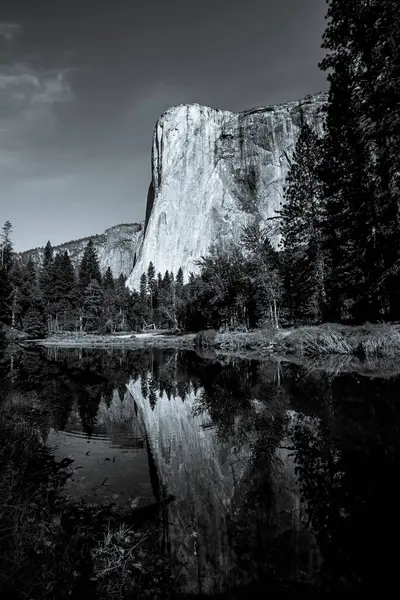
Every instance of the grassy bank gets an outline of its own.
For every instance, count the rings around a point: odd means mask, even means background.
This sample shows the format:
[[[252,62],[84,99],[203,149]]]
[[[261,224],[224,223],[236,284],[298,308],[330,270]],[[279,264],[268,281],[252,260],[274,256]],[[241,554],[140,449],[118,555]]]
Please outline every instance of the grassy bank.
[[[165,598],[170,598],[170,585],[169,574],[158,553],[159,524],[155,523],[127,523],[128,515],[120,516],[113,506],[89,506],[68,501],[62,494],[63,484],[72,473],[63,461],[57,463],[43,442],[40,422],[45,418],[40,403],[34,395],[18,395],[14,394],[0,400],[0,597],[15,599],[42,599],[83,598],[102,600],[148,598]]]
[[[155,346],[160,347],[167,347],[188,348],[193,347],[194,343],[195,334],[175,335],[171,335],[166,331],[154,331],[147,333],[134,333],[127,335],[113,335],[91,334],[75,332],[64,332],[59,334],[55,334],[43,340],[37,340],[34,342],[47,347],[51,346],[66,347],[90,347],[94,348],[98,347],[133,348],[138,348]]]
[[[366,324],[362,326],[350,326],[334,324],[323,324],[317,326],[299,327],[290,329],[270,330],[259,330],[248,332],[236,332],[220,333],[216,337],[213,347],[223,351],[242,351],[246,350],[263,354],[276,353],[283,355],[295,355],[312,357],[333,355],[354,356],[369,358],[374,357],[393,357],[400,356],[400,324]]]
[[[354,355],[367,358],[376,357],[395,357],[400,355],[400,324],[367,324],[360,326],[349,326],[334,324],[324,324],[316,327],[302,327],[277,333],[274,343],[275,350],[285,354],[293,354],[310,356],[333,355]]]
[[[215,340],[207,347],[223,353],[240,352],[255,353],[261,357],[274,353],[305,356],[354,355],[361,357],[395,357],[400,355],[400,324],[367,324],[360,326],[353,326],[334,324],[323,324],[316,326],[307,326],[276,330],[270,329],[260,329],[247,332],[237,331],[218,333]],[[161,331],[142,334],[135,334],[124,336],[69,333],[60,334],[38,342],[45,346],[74,347],[105,347],[128,348],[157,347],[190,349],[195,347],[195,334],[173,335]]]

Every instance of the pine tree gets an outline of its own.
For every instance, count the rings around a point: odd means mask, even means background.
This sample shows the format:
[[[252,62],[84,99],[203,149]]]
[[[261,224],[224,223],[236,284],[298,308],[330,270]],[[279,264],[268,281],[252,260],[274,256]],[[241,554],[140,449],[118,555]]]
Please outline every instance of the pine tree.
[[[79,326],[81,331],[83,331],[84,325],[84,300],[87,288],[92,281],[96,281],[101,286],[101,276],[97,254],[92,241],[90,239],[84,251],[84,252],[78,271],[78,279],[77,286],[79,297],[81,298],[79,310]]]
[[[328,52],[321,64],[323,70],[329,71],[328,78],[330,82],[323,175],[327,213],[326,230],[331,270],[329,297],[331,315],[337,319],[347,314],[360,320],[376,320],[397,312],[399,267],[398,150],[399,129],[392,125],[399,119],[399,21],[398,8],[392,0],[381,2],[374,0],[366,1],[329,0],[328,25],[324,35],[323,46]]]
[[[246,283],[244,276],[244,263],[242,249],[237,245],[233,243],[226,245],[216,243],[210,247],[208,256],[200,260],[201,272],[201,278],[203,282],[203,293],[201,297],[201,303],[204,314],[208,315],[207,320],[214,326],[234,327],[244,322],[245,314],[246,295],[245,291]]]
[[[320,176],[321,141],[311,127],[306,122],[302,127],[295,149],[285,187],[285,203],[280,212],[282,244],[284,250],[283,271],[286,301],[289,323],[295,319],[308,318],[314,321],[320,321],[325,311],[326,299],[325,287],[326,281],[322,223],[323,219],[322,186]]]
[[[363,142],[368,151],[369,165],[368,163],[369,185],[373,192],[378,210],[378,226],[375,232],[375,243],[381,262],[381,266],[373,292],[380,302],[381,308],[380,313],[387,317],[395,319],[400,318],[400,221],[399,208],[400,180],[400,158],[398,149],[400,144],[400,15],[398,3],[394,0],[371,0],[361,3],[356,7],[352,31],[348,33],[346,43],[351,45],[353,56],[357,56],[356,72],[358,91],[358,109],[361,115]]]
[[[242,239],[246,257],[242,270],[243,323],[250,327],[254,327],[261,322],[268,322],[274,327],[279,327],[283,290],[278,253],[273,249],[265,231],[262,230],[259,221],[244,228]]]
[[[52,268],[54,260],[54,250],[49,240],[45,247],[42,265],[40,271],[39,277],[39,281],[45,303],[47,304],[50,300],[50,296],[52,295],[52,288],[53,284],[52,275]]]
[[[99,330],[103,324],[103,296],[104,292],[98,281],[93,278],[85,290],[83,307],[84,311],[84,324],[85,330],[93,332]]]
[[[125,330],[127,326],[128,322],[128,314],[130,311],[131,302],[129,290],[126,286],[126,278],[122,273],[118,278],[115,283],[115,328],[119,330]]]
[[[72,330],[76,321],[76,311],[78,304],[78,293],[75,272],[69,255],[66,250],[63,254],[57,254],[51,268],[52,290],[50,302],[50,309],[52,320],[52,328],[59,329],[57,328]]]
[[[103,280],[103,289],[106,290],[114,290],[115,288],[114,281],[110,267],[108,267],[104,275]]]
[[[11,325],[12,313],[12,307],[13,299],[12,294],[13,290],[10,278],[10,272],[13,263],[12,256],[13,248],[11,236],[12,232],[12,226],[10,222],[6,221],[3,227],[0,237],[0,321]]]
[[[103,285],[104,293],[103,297],[104,307],[104,324],[106,331],[111,332],[115,330],[116,323],[116,319],[118,312],[117,299],[116,297],[115,284],[110,267],[108,267],[105,274],[103,278]]]
[[[22,324],[23,326],[23,330],[30,338],[35,339],[39,339],[44,337],[46,332],[46,323],[45,319],[44,312],[38,308],[30,307],[27,311],[23,318]]]
[[[146,273],[142,273],[140,280],[139,304],[138,312],[142,330],[148,323],[149,314],[148,299],[148,294],[147,277]]]
[[[155,287],[154,298],[153,302],[154,310],[154,321],[157,327],[160,327],[163,319],[161,309],[162,311],[163,284],[162,286],[162,276],[160,272],[158,272],[154,287]]]
[[[12,327],[22,328],[22,324],[23,306],[22,308],[23,298],[21,288],[23,276],[23,269],[21,265],[15,260],[14,263],[10,271],[9,276],[12,289],[11,324]]]
[[[31,257],[30,257],[27,263],[20,270],[20,280],[16,292],[14,309],[16,314],[16,317],[24,332],[28,334],[31,338],[40,338],[44,336],[45,332],[45,317],[43,301],[43,297],[39,286],[37,272],[35,266]]]
[[[1,257],[1,266],[7,270],[5,271],[10,271],[12,264],[12,256],[13,248],[11,236],[12,236],[12,225],[10,221],[6,221],[3,226],[2,231],[0,243]]]
[[[84,251],[84,252],[79,268],[78,282],[80,290],[85,290],[92,280],[96,280],[100,285],[102,279],[96,250],[95,250],[92,239],[91,241],[90,239]]]
[[[179,286],[183,287],[184,283],[184,277],[182,267],[179,267],[176,278],[176,282]]]
[[[154,320],[154,298],[156,291],[155,270],[154,266],[152,262],[150,262],[148,267],[147,274],[148,301],[149,303],[149,319],[152,323]]]
[[[158,318],[160,326],[168,328],[175,323],[174,304],[174,283],[172,274],[167,270],[162,278],[161,285],[161,289],[158,301]]]
[[[175,311],[177,326],[181,330],[184,326],[186,300],[183,271],[181,267],[180,267],[177,273],[175,284]]]

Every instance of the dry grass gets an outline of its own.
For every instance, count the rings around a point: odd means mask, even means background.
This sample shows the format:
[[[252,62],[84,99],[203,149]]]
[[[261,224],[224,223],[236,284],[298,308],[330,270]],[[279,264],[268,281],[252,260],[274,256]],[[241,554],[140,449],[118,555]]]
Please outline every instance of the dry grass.
[[[386,324],[375,326],[364,334],[359,336],[358,344],[357,348],[361,354],[367,357],[371,357],[375,356],[382,357],[390,357],[397,356],[400,352],[400,331],[397,327]]]
[[[317,326],[303,326],[298,328],[277,330],[271,329],[262,329],[246,332],[227,332],[217,334],[213,348],[223,352],[256,352],[260,355],[267,355],[273,353],[314,357],[333,356],[358,356],[368,358],[388,358],[400,355],[400,326],[396,324],[367,324],[360,326],[351,326],[335,324],[325,324]]]
[[[278,335],[276,348],[280,353],[296,354],[310,356],[320,356],[332,354],[341,355],[356,355],[369,358],[374,357],[392,357],[400,355],[400,331],[398,325],[384,324],[368,324],[361,326],[347,326],[332,324],[325,324],[320,326],[310,327],[302,327],[297,329],[289,330],[283,338]]]
[[[46,347],[54,346],[68,348],[86,348],[120,348],[133,349],[150,347],[171,348],[189,348],[193,347],[194,343],[195,334],[189,334],[176,336],[167,334],[167,332],[164,334],[157,333],[148,337],[119,338],[113,335],[81,334],[72,334],[61,336],[52,336],[44,340],[38,341],[38,344]]]
[[[213,346],[223,351],[242,350],[257,350],[267,352],[272,350],[276,333],[269,330],[260,329],[260,330],[245,332],[232,332],[218,333]]]
[[[339,354],[344,355],[352,353],[352,348],[347,338],[339,331],[328,325],[324,326],[308,327],[303,327],[293,330],[287,335],[283,337],[278,337],[277,345],[280,352],[306,355],[310,356],[328,354]]]
[[[135,597],[139,590],[143,588],[143,581],[148,571],[148,555],[144,548],[146,543],[152,532],[138,532],[123,524],[114,528],[109,525],[103,539],[92,549],[91,554],[93,562],[93,580],[97,582],[98,599],[113,600]],[[153,583],[156,588],[160,582],[158,578],[154,576]],[[157,598],[156,589],[154,591]]]

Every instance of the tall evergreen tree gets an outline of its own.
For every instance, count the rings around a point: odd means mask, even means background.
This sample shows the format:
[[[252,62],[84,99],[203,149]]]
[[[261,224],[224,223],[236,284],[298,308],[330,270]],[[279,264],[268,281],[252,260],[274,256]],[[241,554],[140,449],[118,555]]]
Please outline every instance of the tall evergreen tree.
[[[141,325],[141,328],[144,328],[148,323],[149,315],[148,298],[148,294],[147,277],[146,273],[142,273],[140,280],[139,303],[139,307],[138,312]]]
[[[356,71],[358,90],[358,107],[361,117],[363,141],[368,153],[369,162],[368,166],[369,184],[374,196],[378,210],[378,226],[375,232],[375,244],[378,250],[381,267],[372,291],[374,297],[379,299],[381,306],[380,315],[396,319],[400,317],[400,215],[399,211],[400,177],[400,15],[398,3],[394,0],[370,0],[360,3],[356,7],[353,26],[347,37],[347,44],[351,46],[352,56],[357,56]]]
[[[84,311],[84,324],[85,330],[93,332],[93,331],[97,331],[102,328],[103,322],[103,299],[104,291],[96,279],[92,279],[85,291],[83,307]]]
[[[12,239],[12,226],[10,222],[6,221],[3,227],[0,237],[0,321],[11,325],[13,296],[12,294],[13,290],[10,278],[10,273],[12,266],[12,254],[13,250]]]
[[[114,281],[110,267],[108,267],[104,275],[103,280],[103,286],[104,290],[114,290],[115,288]]]
[[[96,280],[100,285],[102,280],[97,253],[92,240],[89,241],[84,251],[82,259],[79,267],[78,284],[81,291],[86,289],[92,280]]]
[[[100,286],[101,282],[101,275],[98,258],[92,240],[89,240],[84,252],[78,271],[78,281],[77,286],[80,299],[79,314],[79,326],[81,331],[83,331],[85,319],[84,316],[85,309],[84,304],[86,292],[89,285],[92,281],[96,281]]]
[[[103,296],[104,310],[104,323],[105,327],[108,332],[114,332],[116,325],[116,319],[118,311],[117,303],[117,299],[115,289],[115,284],[110,267],[108,267],[104,275],[103,280],[103,288],[104,292]]]
[[[327,71],[330,84],[324,157],[323,177],[327,211],[326,234],[331,266],[329,297],[331,314],[335,319],[347,314],[361,320],[375,320],[393,314],[398,310],[399,249],[398,172],[398,152],[399,130],[390,123],[392,109],[395,123],[399,115],[399,52],[392,51],[399,48],[399,25],[398,6],[392,1],[328,0],[328,25],[322,42],[327,54],[320,67]]]
[[[39,278],[39,282],[42,292],[45,304],[47,305],[50,300],[52,293],[53,282],[52,277],[52,268],[54,260],[54,250],[49,240],[45,247],[44,251],[43,260],[40,271]]]
[[[37,272],[35,266],[31,257],[30,257],[27,263],[22,267],[18,298],[19,298],[18,307],[19,312],[18,316],[22,326],[23,331],[28,334],[31,338],[42,338],[45,334],[45,317],[43,301],[43,297],[39,285]]]
[[[203,292],[201,299],[202,308],[210,324],[214,326],[235,326],[244,322],[246,318],[245,313],[246,296],[245,289],[246,284],[243,274],[244,263],[242,250],[239,246],[233,243],[226,245],[216,243],[210,247],[209,255],[200,261]]]
[[[149,305],[149,320],[153,322],[154,320],[154,298],[156,291],[155,269],[153,264],[154,263],[150,262],[148,267],[147,274],[148,299]]]
[[[245,227],[242,238],[246,257],[243,265],[242,274],[242,291],[244,310],[244,316],[243,323],[252,328],[261,322],[268,322],[274,327],[278,327],[281,313],[282,297],[282,280],[278,253],[273,249],[265,231],[262,230],[259,221]]]
[[[178,270],[175,283],[175,313],[177,325],[178,328],[183,328],[185,315],[186,297],[184,285],[184,280],[183,271],[181,267]]]
[[[15,260],[10,271],[9,276],[12,289],[12,293],[11,322],[12,327],[22,328],[22,316],[23,312],[22,307],[23,297],[22,299],[21,285],[23,277],[23,267]]]
[[[52,327],[70,330],[73,329],[76,321],[76,310],[78,303],[78,293],[75,272],[69,255],[67,251],[62,254],[57,254],[55,258],[51,269],[52,289],[50,308],[52,319]]]
[[[12,237],[12,225],[10,221],[6,221],[2,229],[1,237],[0,241],[1,261],[1,266],[5,268],[8,272],[11,268],[12,264],[12,254],[13,250]]]
[[[182,267],[179,267],[176,278],[176,284],[183,287],[184,283],[184,277]]]
[[[324,256],[322,223],[323,219],[322,189],[319,166],[321,153],[321,141],[313,129],[306,122],[302,127],[295,149],[285,187],[285,204],[280,212],[282,244],[284,250],[283,271],[289,322],[303,317],[320,322],[325,311],[326,299],[325,287],[326,283],[326,269]]]
[[[125,330],[128,324],[128,315],[130,312],[131,301],[130,297],[130,293],[126,285],[126,278],[122,273],[118,278],[115,283],[115,308],[116,312],[115,323],[115,327],[119,330]]]

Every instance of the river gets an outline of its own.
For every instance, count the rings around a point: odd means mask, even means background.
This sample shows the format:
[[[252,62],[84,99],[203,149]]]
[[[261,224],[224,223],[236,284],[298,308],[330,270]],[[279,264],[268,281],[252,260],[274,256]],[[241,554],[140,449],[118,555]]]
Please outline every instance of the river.
[[[126,511],[158,504],[161,533],[158,552],[170,562],[179,591],[195,596],[233,593],[226,598],[241,598],[240,590],[281,590],[311,594],[316,590],[335,596],[383,588],[395,575],[397,567],[398,500],[400,379],[392,365],[349,365],[347,358],[333,358],[313,364],[281,358],[258,360],[163,349],[119,350],[38,348],[14,357],[11,378],[21,391],[35,393],[39,401],[46,404],[48,415],[40,434],[58,459],[70,458],[72,473],[65,485],[64,495],[72,500],[82,499],[91,504],[109,502]]]

